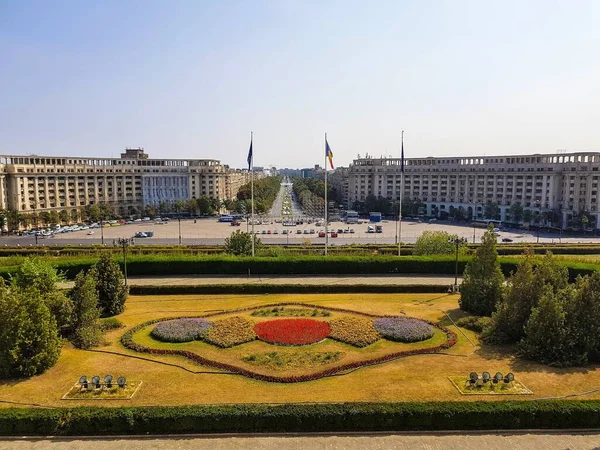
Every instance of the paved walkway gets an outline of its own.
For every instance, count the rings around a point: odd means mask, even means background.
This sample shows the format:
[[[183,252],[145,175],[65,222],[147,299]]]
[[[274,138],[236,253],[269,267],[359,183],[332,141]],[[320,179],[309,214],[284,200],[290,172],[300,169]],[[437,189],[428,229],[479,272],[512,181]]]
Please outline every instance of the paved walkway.
[[[404,285],[417,284],[426,285],[435,284],[450,285],[454,283],[454,277],[444,276],[435,276],[419,274],[391,274],[389,275],[337,275],[333,276],[305,275],[288,276],[270,275],[262,276],[258,275],[246,276],[218,276],[210,275],[206,276],[196,275],[161,276],[129,276],[128,281],[129,285],[136,286],[159,285],[203,285],[226,284],[266,284],[289,285],[330,285],[381,284]],[[61,288],[71,287],[73,282],[61,283]],[[459,283],[463,279],[459,277]]]
[[[92,450],[134,450],[201,450],[238,449],[271,450],[343,449],[354,450],[377,449],[414,450],[452,450],[475,449],[498,450],[521,450],[538,449],[583,450],[600,449],[600,434],[570,434],[563,432],[559,434],[525,434],[521,435],[501,434],[459,435],[381,435],[363,436],[359,435],[343,436],[304,436],[236,437],[200,437],[122,438],[41,440],[0,440],[0,450]]]

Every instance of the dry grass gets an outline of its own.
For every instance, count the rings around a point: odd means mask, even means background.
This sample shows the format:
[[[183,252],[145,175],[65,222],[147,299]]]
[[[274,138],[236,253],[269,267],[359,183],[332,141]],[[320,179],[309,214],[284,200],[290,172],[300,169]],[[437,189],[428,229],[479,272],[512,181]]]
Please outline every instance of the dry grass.
[[[458,296],[433,294],[331,294],[297,295],[274,295],[131,297],[126,310],[119,318],[128,328],[156,317],[172,317],[186,315],[201,315],[216,311],[281,302],[302,302],[379,314],[404,314],[442,323],[458,333],[458,343],[445,354],[412,356],[375,366],[365,367],[346,375],[325,378],[305,383],[285,384],[261,382],[237,375],[224,374],[209,368],[196,365],[183,358],[140,354],[123,348],[118,341],[125,329],[111,331],[106,336],[107,344],[97,350],[116,354],[83,351],[66,344],[58,363],[44,374],[25,380],[4,381],[0,383],[0,399],[5,402],[32,403],[65,407],[60,398],[82,376],[113,374],[115,378],[122,375],[130,379],[143,381],[143,385],[127,405],[171,405],[188,404],[370,401],[449,400],[470,401],[486,399],[497,401],[520,398],[516,396],[462,396],[449,381],[448,377],[460,376],[465,377],[472,371],[513,372],[517,380],[529,387],[535,394],[522,397],[528,399],[563,395],[600,388],[600,366],[572,369],[556,369],[515,358],[510,349],[479,345],[475,333],[461,329],[476,346],[472,345],[459,330],[454,327],[442,311],[446,311],[455,320],[463,315],[457,305]],[[86,405],[118,406],[122,403],[70,400],[67,406]],[[179,364],[193,372],[176,367],[159,364],[155,361]],[[600,392],[583,397],[600,399]],[[124,355],[146,358],[154,361],[133,358]]]

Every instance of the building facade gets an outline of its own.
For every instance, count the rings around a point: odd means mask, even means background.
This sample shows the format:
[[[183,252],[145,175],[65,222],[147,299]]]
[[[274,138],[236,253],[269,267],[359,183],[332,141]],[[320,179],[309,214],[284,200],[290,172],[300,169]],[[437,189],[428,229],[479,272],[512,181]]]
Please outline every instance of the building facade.
[[[128,149],[117,158],[57,157],[0,155],[0,209],[22,212],[71,210],[91,204],[111,203],[121,215],[130,215],[136,210],[139,214],[146,205],[157,205],[162,202],[173,202],[177,200],[189,200],[203,195],[224,200],[234,198],[240,187],[250,180],[248,171],[230,169],[215,159],[150,159],[143,149]]]
[[[444,211],[449,213],[455,208],[463,208],[470,216],[474,210],[479,217],[484,204],[495,203],[500,207],[500,219],[506,222],[508,209],[514,204],[542,213],[551,212],[561,214],[562,226],[566,227],[568,216],[584,211],[596,217],[596,226],[600,228],[598,193],[598,184],[600,180],[600,153],[563,153],[554,155],[528,155],[476,157],[411,158],[405,160],[403,198],[417,199],[425,203],[428,216],[434,216]],[[369,194],[398,201],[401,194],[401,158],[369,158],[355,159],[348,172],[347,204],[364,200]]]

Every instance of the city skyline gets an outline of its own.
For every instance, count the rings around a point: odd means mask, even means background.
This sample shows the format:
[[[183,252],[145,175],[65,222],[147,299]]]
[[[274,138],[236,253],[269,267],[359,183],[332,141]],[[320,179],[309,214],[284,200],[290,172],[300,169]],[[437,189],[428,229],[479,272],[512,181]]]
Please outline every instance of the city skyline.
[[[77,155],[93,157],[116,157],[126,147],[143,147],[156,158],[215,158],[234,168],[244,168],[251,130],[254,134],[255,165],[304,168],[324,164],[324,132],[328,134],[336,166],[347,166],[359,155],[400,157],[400,130],[405,129],[405,157],[539,154],[556,154],[558,148],[573,152],[600,151],[595,129],[600,117],[598,104],[600,64],[593,56],[600,40],[600,6],[595,2],[506,2],[499,6],[472,2],[379,2],[368,8],[359,2],[290,2],[178,2],[176,7],[158,2],[83,5],[71,1],[0,3],[0,53],[8,63],[0,76],[0,94],[5,105],[0,114],[0,154]]]

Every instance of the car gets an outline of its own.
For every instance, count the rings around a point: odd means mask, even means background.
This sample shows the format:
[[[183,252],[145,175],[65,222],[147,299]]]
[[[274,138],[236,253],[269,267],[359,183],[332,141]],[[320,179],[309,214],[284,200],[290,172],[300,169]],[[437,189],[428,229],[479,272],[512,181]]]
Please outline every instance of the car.
[[[353,228],[352,227],[349,231],[350,234],[354,234],[355,232]]]
[[[95,234],[95,231],[91,230],[87,232],[87,235],[91,235]]]
[[[150,221],[151,220],[150,217],[146,217],[142,218],[142,221]]]
[[[310,234],[310,233],[308,229],[306,229],[302,232],[305,234]]]
[[[261,233],[261,234],[265,235],[263,234],[267,234],[267,231],[266,230],[262,230]]]
[[[338,229],[337,232],[339,234],[343,234],[344,230],[342,229]]]
[[[373,226],[369,225],[367,229],[367,233],[375,233],[375,228]]]
[[[332,234],[331,232],[331,236],[332,238],[336,238],[338,237],[338,233],[337,232],[333,232]]]
[[[285,228],[282,232],[282,234],[287,235],[288,234],[288,230],[286,229]]]
[[[273,234],[279,234],[279,231],[277,230],[273,230]]]
[[[345,234],[349,233],[349,229],[344,229],[343,232]]]
[[[302,234],[302,230],[298,230],[300,229],[296,230],[296,234]]]
[[[502,238],[502,242],[508,242],[506,243],[513,242],[513,239],[506,237],[504,238]]]
[[[324,231],[320,231],[318,234],[318,237],[322,238],[326,237],[326,233]]]
[[[267,230],[267,234],[270,234],[268,235],[272,234],[272,232],[269,228],[269,230]]]
[[[314,229],[310,229],[309,233],[311,234],[315,234],[315,230]]]

